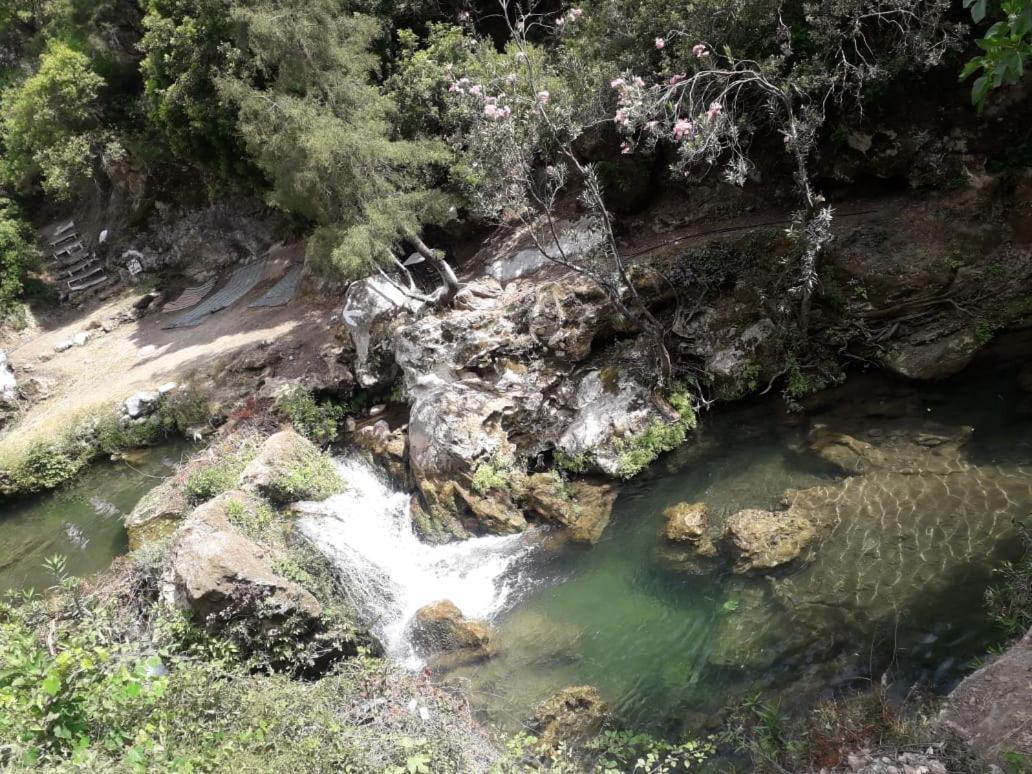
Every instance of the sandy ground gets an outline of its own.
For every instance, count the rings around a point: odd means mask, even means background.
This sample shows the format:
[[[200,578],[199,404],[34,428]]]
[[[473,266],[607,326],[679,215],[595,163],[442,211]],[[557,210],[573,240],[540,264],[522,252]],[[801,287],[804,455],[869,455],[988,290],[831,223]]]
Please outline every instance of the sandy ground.
[[[128,289],[115,298],[75,315],[63,314],[57,321],[35,320],[19,334],[9,334],[0,346],[6,349],[20,382],[34,377],[48,383],[49,396],[34,404],[0,435],[0,457],[50,433],[58,433],[72,426],[77,418],[91,409],[120,402],[135,392],[172,381],[182,381],[190,372],[267,340],[295,339],[305,350],[317,352],[333,335],[330,322],[333,306],[326,300],[299,297],[283,308],[247,309],[247,305],[268,288],[265,282],[233,306],[208,317],[200,326],[191,329],[161,330],[172,316],[154,310],[138,321],[123,323],[107,334],[100,327],[100,323],[131,307],[142,292]],[[54,347],[81,331],[89,331],[90,339],[85,345],[56,354]]]

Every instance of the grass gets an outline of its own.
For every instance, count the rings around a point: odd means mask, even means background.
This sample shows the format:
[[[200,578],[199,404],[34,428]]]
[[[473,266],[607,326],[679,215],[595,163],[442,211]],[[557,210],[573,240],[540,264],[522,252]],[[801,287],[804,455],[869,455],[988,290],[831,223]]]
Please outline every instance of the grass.
[[[55,416],[33,426],[30,430],[5,438],[0,451],[0,492],[10,495],[32,494],[53,489],[70,480],[101,455],[112,454],[155,444],[190,427],[205,423],[209,420],[208,407],[202,396],[194,390],[182,390],[163,397],[152,416],[142,423],[122,424],[119,415],[120,404],[108,404],[84,410],[71,416]]]
[[[619,474],[624,478],[632,478],[644,470],[662,454],[683,444],[687,438],[687,433],[698,425],[691,398],[687,390],[681,389],[675,391],[668,396],[668,402],[679,413],[679,419],[673,422],[653,421],[642,434],[630,439],[620,439],[618,465]]]

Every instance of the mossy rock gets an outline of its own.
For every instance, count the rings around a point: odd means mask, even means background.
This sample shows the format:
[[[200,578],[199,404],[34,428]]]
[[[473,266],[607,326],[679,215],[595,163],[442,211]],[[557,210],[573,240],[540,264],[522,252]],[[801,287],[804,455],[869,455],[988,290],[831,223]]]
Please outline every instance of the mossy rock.
[[[240,485],[242,489],[256,492],[278,506],[309,500],[321,500],[343,491],[345,486],[330,457],[322,453],[310,442],[292,430],[284,430],[273,435],[265,441],[254,460],[245,468],[240,478]]]

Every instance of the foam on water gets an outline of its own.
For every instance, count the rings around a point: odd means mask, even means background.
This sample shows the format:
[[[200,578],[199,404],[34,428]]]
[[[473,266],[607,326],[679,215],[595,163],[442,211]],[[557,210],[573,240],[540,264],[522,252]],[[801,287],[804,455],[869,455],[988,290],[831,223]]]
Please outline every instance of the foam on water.
[[[439,546],[424,544],[414,533],[409,513],[409,494],[391,488],[370,464],[359,460],[347,459],[337,461],[339,472],[348,485],[347,491],[323,502],[306,504],[300,530],[313,544],[333,561],[355,606],[392,657],[414,669],[422,664],[406,639],[406,626],[419,607],[440,600],[451,600],[467,617],[490,620],[508,606],[517,590],[525,590],[529,584],[520,575],[519,562],[532,549],[527,534],[499,537],[482,537]]]

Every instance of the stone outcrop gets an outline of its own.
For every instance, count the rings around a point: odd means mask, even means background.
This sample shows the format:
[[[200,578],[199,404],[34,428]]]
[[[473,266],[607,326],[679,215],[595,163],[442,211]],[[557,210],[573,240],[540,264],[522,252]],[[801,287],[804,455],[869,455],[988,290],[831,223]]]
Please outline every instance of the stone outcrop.
[[[486,624],[465,618],[457,607],[449,601],[445,600],[425,605],[417,611],[409,625],[410,639],[417,652],[428,658],[433,665],[440,668],[452,668],[488,658],[495,653],[494,634]]]
[[[941,718],[946,727],[958,735],[980,756],[989,762],[998,761],[1003,754],[1011,752],[1027,752],[1032,749],[1032,629],[1023,638],[1003,654],[964,679],[949,695]]]
[[[609,719],[609,708],[597,688],[590,686],[572,686],[564,689],[547,700],[538,708],[533,719],[532,726],[542,744],[549,749],[555,749],[561,744],[575,748],[599,734],[605,727]]]
[[[618,492],[615,486],[582,480],[570,483],[562,481],[556,473],[546,474],[537,474],[527,477],[521,492],[521,498],[528,508],[545,520],[563,527],[568,537],[573,541],[592,544],[598,541],[609,521]]]
[[[746,509],[733,514],[727,521],[727,536],[737,555],[734,570],[739,573],[776,568],[797,558],[817,535],[819,523],[803,510],[772,511]]]
[[[413,479],[423,496],[425,511],[442,533],[453,533],[456,521],[478,530],[514,527],[520,507],[494,492],[491,497],[502,500],[507,516],[492,512],[485,524],[476,525],[484,508],[463,482],[471,480],[478,466],[500,456],[515,460],[518,468],[537,456],[557,452],[577,461],[580,470],[619,475],[622,450],[655,423],[670,421],[654,404],[650,387],[637,380],[633,366],[642,359],[633,342],[612,344],[595,353],[594,342],[614,332],[618,323],[603,295],[589,283],[515,281],[503,288],[491,277],[470,282],[459,295],[453,308],[403,322],[394,333],[394,355],[403,372],[412,404],[409,425],[409,461]]]
[[[421,303],[410,298],[393,285],[380,277],[371,277],[352,284],[346,293],[341,318],[355,349],[354,370],[357,383],[362,388],[368,389],[386,386],[392,382],[397,374],[389,335],[399,323],[402,316],[420,309]]]
[[[933,338],[925,343],[900,342],[883,359],[884,364],[892,371],[908,378],[926,381],[934,381],[944,379],[960,372],[969,364],[980,347],[972,331],[964,329],[949,335]]]
[[[684,544],[698,544],[705,533],[708,525],[708,509],[704,503],[692,503],[682,502],[669,507],[663,512],[664,520],[663,537],[671,543]]]
[[[265,550],[236,530],[226,516],[230,507],[257,508],[262,506],[245,493],[232,490],[197,508],[175,534],[169,548],[161,580],[161,594],[166,603],[190,612],[196,622],[215,630],[231,619],[242,616],[275,624],[295,617],[314,625],[322,613],[321,605],[311,594],[295,583],[280,576],[273,570]]]
[[[255,491],[278,506],[306,500],[324,499],[343,490],[344,486],[330,459],[322,454],[312,443],[292,430],[283,430],[269,437],[264,443],[256,456],[246,467],[240,477],[241,489]]]
[[[183,483],[174,477],[165,480],[145,494],[124,520],[128,535],[130,548],[134,550],[151,540],[169,534],[190,510],[184,491]]]

